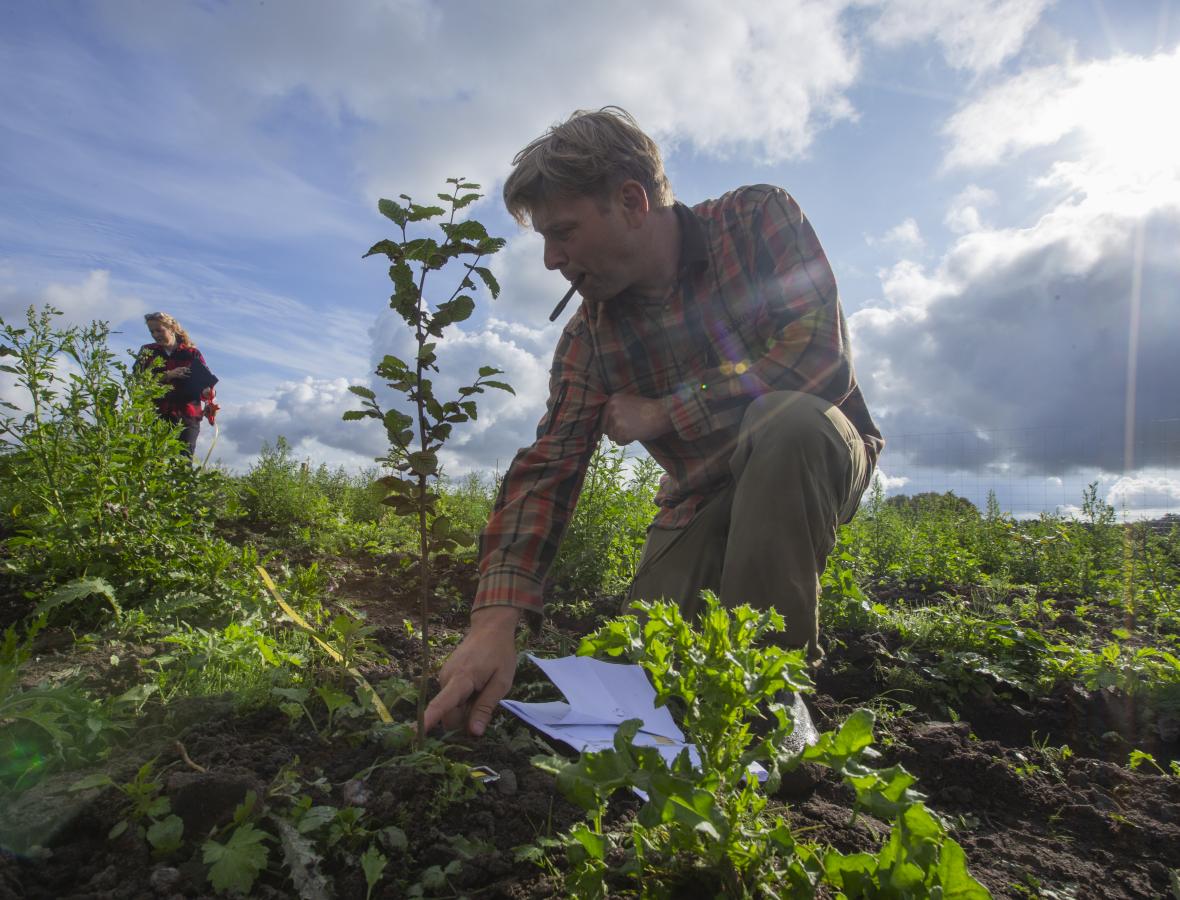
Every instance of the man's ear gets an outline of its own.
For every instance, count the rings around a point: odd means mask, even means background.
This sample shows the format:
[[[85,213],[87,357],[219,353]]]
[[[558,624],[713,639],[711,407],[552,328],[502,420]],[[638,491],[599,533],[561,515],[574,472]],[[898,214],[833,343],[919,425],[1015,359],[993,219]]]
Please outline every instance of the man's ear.
[[[636,226],[641,225],[650,210],[649,198],[643,185],[633,179],[628,179],[621,184],[618,190],[618,197],[623,213],[629,224]]]

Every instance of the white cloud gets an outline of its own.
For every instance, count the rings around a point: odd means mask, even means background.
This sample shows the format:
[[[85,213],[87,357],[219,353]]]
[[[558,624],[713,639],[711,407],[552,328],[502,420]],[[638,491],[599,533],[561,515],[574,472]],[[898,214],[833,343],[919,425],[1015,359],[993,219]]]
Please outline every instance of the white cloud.
[[[857,312],[851,318],[858,358],[875,409],[893,433],[963,433],[950,452],[931,443],[913,448],[909,458],[947,468],[1050,469],[1050,474],[1088,465],[1115,472],[1128,461],[1125,444],[1135,447],[1133,465],[1161,463],[1168,443],[1152,435],[1156,420],[1175,415],[1174,385],[1180,382],[1180,362],[1170,340],[1180,327],[1180,132],[1171,116],[1161,115],[1171,85],[1180,82],[1180,49],[1174,54],[1047,67],[1011,77],[959,112],[946,128],[954,141],[947,158],[949,166],[1009,164],[1016,154],[1076,134],[1036,183],[1055,188],[1051,205],[1027,227],[988,228],[979,215],[980,205],[1001,199],[972,185],[953,199],[946,223],[962,234],[931,271],[906,260],[881,273],[886,302]],[[975,434],[1006,436],[1001,442]]]
[[[995,205],[998,199],[994,191],[973,184],[964,189],[952,199],[943,222],[953,233],[962,234],[982,230],[984,226],[981,210],[982,207]]]
[[[919,453],[929,464],[977,469],[991,461],[1068,467],[1089,464],[1115,469],[1123,463],[1129,336],[1133,322],[1138,325],[1136,406],[1139,418],[1134,435],[1145,442],[1136,457],[1142,465],[1161,461],[1167,443],[1148,438],[1142,429],[1175,410],[1174,385],[1180,382],[1180,364],[1171,337],[1180,332],[1180,262],[1173,251],[1180,242],[1180,208],[1164,207],[1145,220],[1129,219],[1067,202],[1029,228],[981,232],[959,238],[931,275],[913,264],[901,264],[883,275],[888,304],[860,310],[850,317],[858,365],[870,400],[887,433],[964,432],[968,435],[948,454],[932,445]],[[1065,426],[1072,437],[1000,448],[972,435],[973,430],[1029,430],[1040,434]],[[1132,292],[1139,266],[1140,299],[1137,320],[1133,317]],[[1142,253],[1135,242],[1142,231]]]
[[[136,50],[166,56],[182,71],[199,119],[229,106],[228,139],[267,149],[255,123],[290,105],[346,130],[358,119],[365,126],[355,131],[361,177],[371,195],[392,189],[432,193],[445,176],[464,175],[489,186],[505,173],[515,149],[574,108],[619,103],[635,113],[647,130],[670,145],[682,140],[707,153],[723,155],[739,150],[771,162],[805,154],[819,128],[854,114],[844,93],[855,77],[859,61],[839,19],[847,4],[796,0],[771,4],[748,0],[722,5],[702,0],[679,3],[674,19],[662,8],[615,0],[580,6],[559,6],[539,16],[532,5],[358,0],[345,16],[323,3],[286,3],[281,18],[266,4],[106,4],[103,8],[110,27]]]
[[[73,283],[54,281],[35,287],[17,284],[18,273],[11,263],[0,264],[0,317],[10,324],[18,324],[24,320],[25,310],[31,305],[39,309],[47,303],[64,313],[58,321],[63,325],[85,324],[97,319],[118,323],[149,311],[143,301],[137,297],[112,288],[110,274],[107,270],[92,270],[78,282]]]
[[[264,443],[273,444],[280,435],[288,440],[296,457],[307,456],[318,462],[325,459],[324,448],[332,448],[341,464],[372,466],[374,458],[383,454],[386,448],[385,434],[379,423],[370,419],[354,422],[341,421],[344,410],[360,408],[360,400],[348,391],[349,381],[343,378],[321,379],[307,377],[301,380],[280,383],[266,398],[236,404],[231,396],[219,394],[222,410],[218,417],[221,434],[219,441],[227,441],[227,446],[217,455],[218,459],[235,468],[243,468],[259,451]]]
[[[944,129],[951,143],[946,159],[947,168],[995,166],[1033,149],[1061,144],[1067,158],[1055,162],[1041,183],[1077,192],[1114,210],[1139,215],[1162,202],[1180,202],[1180,124],[1170,110],[1175,106],[1175,85],[1180,83],[1180,50],[1148,57],[1121,56],[1088,63],[1069,62],[1026,71],[993,87],[955,114]]]
[[[1180,478],[1161,472],[1142,472],[1132,476],[1119,477],[1107,492],[1106,502],[1117,509],[1165,508],[1176,509],[1180,508]]]
[[[910,478],[906,476],[891,476],[885,472],[882,468],[878,467],[873,471],[872,481],[874,485],[879,485],[882,491],[887,494],[900,491],[903,488],[910,482]],[[870,492],[865,492],[867,497]]]
[[[901,222],[886,231],[879,240],[870,238],[868,242],[871,246],[877,243],[889,245],[904,251],[920,250],[924,247],[925,242],[915,218],[908,217]]]
[[[467,330],[453,325],[437,343],[438,372],[431,377],[436,398],[441,402],[457,398],[458,388],[474,381],[481,366],[492,366],[504,371],[497,379],[512,385],[515,395],[491,388],[473,398],[478,404],[478,420],[457,425],[440,456],[449,475],[493,467],[505,468],[520,447],[531,443],[548,395],[548,364],[552,346],[542,355],[534,354],[498,329]],[[409,362],[416,352],[412,334],[395,312],[382,315],[374,328],[374,361],[389,353]],[[382,402],[404,408],[404,403],[374,383]]]
[[[881,7],[880,15],[870,27],[870,36],[886,47],[897,47],[921,40],[932,39],[938,43],[948,64],[954,68],[983,72],[995,69],[1021,49],[1030,31],[1054,0],[885,0],[871,5]]]

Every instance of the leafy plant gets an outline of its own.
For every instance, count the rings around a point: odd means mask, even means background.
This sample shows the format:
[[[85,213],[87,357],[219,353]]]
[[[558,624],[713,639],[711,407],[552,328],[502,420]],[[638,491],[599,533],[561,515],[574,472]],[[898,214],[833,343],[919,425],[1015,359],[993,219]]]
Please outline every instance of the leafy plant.
[[[259,874],[265,870],[270,851],[264,842],[273,840],[272,836],[255,826],[251,820],[258,796],[251,790],[243,802],[235,810],[232,822],[222,831],[230,831],[229,837],[224,843],[214,838],[207,839],[202,845],[203,861],[209,866],[208,879],[216,892],[233,891],[244,895],[249,894]]]
[[[420,731],[424,714],[429,661],[429,603],[431,588],[430,556],[472,543],[474,538],[454,527],[450,518],[439,513],[439,492],[431,487],[440,477],[439,453],[456,425],[477,418],[477,405],[473,397],[489,388],[513,392],[510,386],[493,378],[502,371],[491,366],[480,366],[476,380],[458,389],[458,399],[439,401],[428,373],[439,371],[436,349],[447,328],[470,317],[475,308],[473,275],[479,278],[495,298],[500,288],[490,270],[477,264],[482,257],[501,250],[505,240],[491,237],[476,220],[455,221],[459,212],[479,198],[478,185],[453,177],[451,193],[437,196],[451,207],[448,220],[439,225],[445,240],[407,236],[407,226],[447,215],[443,207],[418,205],[403,193],[404,204],[382,198],[378,210],[400,227],[401,240],[381,240],[364,255],[384,254],[390,262],[389,276],[395,287],[389,305],[411,330],[417,351],[412,365],[392,355],[385,356],[375,371],[392,391],[402,395],[412,411],[383,410],[371,389],[357,385],[349,389],[363,400],[362,409],[344,413],[346,421],[374,417],[383,423],[389,442],[388,455],[377,460],[397,473],[380,480],[390,491],[386,501],[398,515],[415,518],[419,538],[417,551],[422,637],[421,643],[423,688],[420,692],[418,715]],[[464,269],[450,298],[434,305],[428,303],[424,290],[428,275],[458,259]]]
[[[1148,764],[1160,774],[1180,779],[1180,761],[1174,760],[1169,761],[1169,769],[1165,770],[1157,761],[1152,754],[1136,749],[1131,752],[1128,763],[1128,768],[1134,771],[1144,764]]]
[[[373,890],[381,878],[388,862],[388,857],[381,853],[376,844],[370,844],[360,858],[360,864],[366,880],[366,900],[370,899]]]
[[[662,469],[649,457],[638,460],[629,475],[626,468],[627,458],[623,448],[604,443],[591,458],[578,503],[550,573],[551,580],[570,592],[584,594],[612,593],[623,590],[630,582],[638,565],[648,526],[656,511],[654,499]]]
[[[612,750],[583,754],[574,762],[540,756],[533,763],[555,774],[561,793],[588,813],[589,822],[574,827],[564,839],[569,865],[566,886],[573,896],[606,897],[608,879],[639,881],[645,895],[668,896],[693,884],[693,892],[743,896],[762,895],[768,885],[780,885],[792,896],[814,896],[823,883],[854,896],[984,898],[989,894],[968,874],[962,851],[912,789],[914,778],[898,766],[880,770],[870,767],[873,715],[858,709],[838,731],[824,733],[816,744],[793,758],[784,749],[792,724],[782,694],[809,688],[803,652],[782,650],[765,640],[784,625],[778,613],[740,606],[728,611],[709,593],[698,633],[682,618],[676,603],[633,603],[638,616],[622,616],[585,639],[578,652],[623,656],[644,667],[656,688],[657,703],[674,705],[700,757],[696,766],[687,748],[669,764],[655,747],[635,744],[640,720],[630,720],[618,728]],[[894,822],[889,839],[877,855],[824,852],[798,839],[782,817],[767,814],[768,794],[775,790],[783,772],[808,761],[838,771],[855,791],[857,806]],[[606,803],[613,793],[630,787],[646,798],[627,836],[614,835],[605,828]],[[750,766],[757,761],[769,770],[765,788],[752,775]]]
[[[77,579],[104,578],[119,594],[123,608],[148,596],[159,581],[172,580],[174,570],[197,572],[212,535],[212,510],[221,503],[222,479],[217,473],[193,469],[171,427],[159,418],[153,402],[163,391],[154,373],[134,374],[108,347],[109,327],[100,321],[84,326],[57,327],[55,320],[62,313],[48,306],[39,312],[29,307],[24,328],[0,321],[0,356],[7,360],[1,368],[13,377],[20,394],[0,408],[0,522],[9,526],[7,570],[26,590],[51,594],[55,587]],[[69,597],[57,594],[52,602],[59,606],[85,598],[85,594]],[[89,592],[113,600],[113,591]]]
[[[71,787],[72,792],[101,787],[115,787],[130,803],[126,817],[118,821],[109,831],[107,839],[115,839],[133,825],[138,831],[141,838],[145,838],[158,854],[165,855],[179,849],[182,843],[183,821],[172,812],[169,798],[161,794],[162,786],[154,770],[155,759],[143,763],[131,781],[124,783],[117,782],[104,773],[97,773],[75,782]]]
[[[22,635],[15,624],[5,629],[0,645],[0,786],[26,787],[55,766],[85,762],[100,756],[112,740],[123,733],[123,721],[126,711],[123,696],[104,703],[94,700],[73,684],[52,685],[44,683],[28,688],[22,687],[20,675],[23,667],[33,655],[33,642],[47,622],[43,615],[31,621]]]

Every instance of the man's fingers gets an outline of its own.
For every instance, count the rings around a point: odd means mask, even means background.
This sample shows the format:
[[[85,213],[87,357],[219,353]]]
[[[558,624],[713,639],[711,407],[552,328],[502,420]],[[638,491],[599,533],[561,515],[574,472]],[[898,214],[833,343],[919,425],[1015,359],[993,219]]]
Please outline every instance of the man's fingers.
[[[505,684],[501,679],[493,678],[478,696],[473,705],[468,724],[469,731],[475,736],[482,736],[486,730],[493,713],[499,702],[507,693],[511,686],[511,682]]]
[[[424,713],[424,729],[427,734],[450,712],[462,706],[474,691],[474,686],[469,679],[455,677],[448,681],[434,698],[429,703]]]

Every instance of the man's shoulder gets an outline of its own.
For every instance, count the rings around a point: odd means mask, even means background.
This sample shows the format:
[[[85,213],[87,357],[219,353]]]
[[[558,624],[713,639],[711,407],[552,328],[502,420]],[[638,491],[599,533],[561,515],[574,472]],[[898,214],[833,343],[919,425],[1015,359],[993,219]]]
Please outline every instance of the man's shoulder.
[[[790,197],[783,188],[768,184],[754,184],[739,187],[725,193],[717,198],[703,201],[693,206],[693,210],[697,215],[707,219],[719,218],[730,216],[735,212],[752,212],[762,207],[772,197]]]

